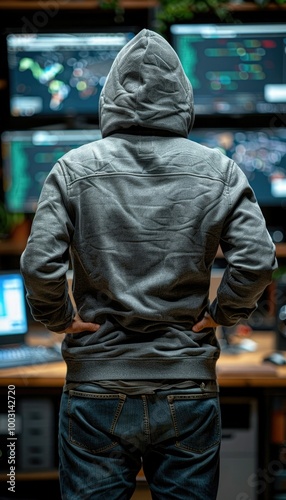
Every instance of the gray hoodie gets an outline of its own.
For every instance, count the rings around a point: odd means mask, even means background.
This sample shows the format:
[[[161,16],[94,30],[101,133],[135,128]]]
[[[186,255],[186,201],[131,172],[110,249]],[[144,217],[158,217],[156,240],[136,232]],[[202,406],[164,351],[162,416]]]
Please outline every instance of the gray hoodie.
[[[68,292],[66,276],[71,258],[73,273],[73,293],[77,309],[83,321],[101,323],[100,329],[94,333],[67,334],[63,341],[63,354],[67,364],[67,382],[126,379],[215,379],[215,365],[219,355],[219,347],[213,328],[194,333],[191,328],[208,310],[218,324],[229,326],[249,317],[262,293],[271,280],[272,272],[276,265],[274,247],[266,228],[262,214],[245,176],[237,165],[219,152],[202,146],[187,138],[194,119],[192,88],[173,49],[160,35],[143,29],[119,54],[112,67],[102,92],[100,102],[100,123],[103,139],[87,144],[64,155],[52,169],[43,188],[27,246],[21,258],[21,268],[27,288],[27,296],[34,318],[54,332],[67,328],[75,314]],[[209,304],[209,290],[211,270],[219,245],[224,252],[226,267],[215,301]]]

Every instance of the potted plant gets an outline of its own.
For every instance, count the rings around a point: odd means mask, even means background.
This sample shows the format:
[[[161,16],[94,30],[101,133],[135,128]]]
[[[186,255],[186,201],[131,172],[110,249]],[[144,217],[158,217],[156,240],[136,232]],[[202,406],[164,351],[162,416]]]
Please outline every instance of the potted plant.
[[[232,2],[229,0],[159,0],[158,10],[157,13],[158,27],[160,31],[164,32],[167,25],[177,22],[189,22],[195,17],[201,17],[205,14],[214,15],[216,19],[226,22],[235,22],[235,19],[231,12],[230,6]],[[263,8],[267,7],[270,3],[280,7],[282,5],[286,6],[286,0],[250,0],[256,6]],[[244,1],[249,4],[248,0],[236,0],[233,4],[243,5]]]

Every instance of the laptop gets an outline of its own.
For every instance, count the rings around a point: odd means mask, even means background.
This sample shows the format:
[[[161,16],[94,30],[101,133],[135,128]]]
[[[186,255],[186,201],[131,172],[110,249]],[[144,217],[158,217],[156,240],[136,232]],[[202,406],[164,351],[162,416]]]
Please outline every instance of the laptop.
[[[27,341],[27,337],[29,332],[29,326],[27,306],[25,295],[26,294],[22,276],[19,271],[0,271],[0,368],[5,368],[58,361],[62,361],[61,351],[58,345],[53,346],[29,345]]]

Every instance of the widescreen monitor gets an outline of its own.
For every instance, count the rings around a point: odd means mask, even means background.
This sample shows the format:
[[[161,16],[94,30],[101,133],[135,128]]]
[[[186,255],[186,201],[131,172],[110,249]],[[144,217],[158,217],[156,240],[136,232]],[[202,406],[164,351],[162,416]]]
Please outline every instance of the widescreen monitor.
[[[261,207],[267,208],[271,207],[282,208],[286,208],[286,128],[247,129],[243,128],[239,129],[234,128],[226,129],[198,129],[193,130],[189,136],[190,139],[211,148],[217,148],[236,163],[242,169],[255,193],[257,200]],[[274,220],[271,224],[275,224]]]
[[[121,32],[87,33],[11,34],[7,35],[7,49],[9,80],[10,113],[12,117],[53,117],[60,118],[67,117],[90,116],[98,119],[98,110],[99,96],[110,68],[116,56],[128,41],[132,39],[135,33],[131,31]]]
[[[51,169],[60,157],[72,149],[101,138],[101,134],[98,129],[78,130],[39,130],[17,131],[7,131],[3,133],[1,138],[2,142],[3,180],[4,197],[5,207],[8,213],[29,213],[33,214],[36,210],[39,196],[46,178]]]
[[[215,114],[230,115],[270,114],[286,112],[286,24],[235,24],[231,25],[219,24],[175,24],[170,26],[170,40],[181,61],[185,71],[193,86],[195,105],[195,111],[197,115],[211,115]]]

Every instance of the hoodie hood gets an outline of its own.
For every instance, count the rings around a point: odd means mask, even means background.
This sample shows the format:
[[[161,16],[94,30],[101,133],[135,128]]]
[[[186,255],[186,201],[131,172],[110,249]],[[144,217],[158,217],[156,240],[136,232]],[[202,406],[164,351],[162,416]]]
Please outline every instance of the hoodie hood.
[[[116,131],[136,126],[150,129],[161,130],[187,137],[192,127],[194,119],[194,104],[192,87],[183,69],[180,61],[176,53],[167,41],[160,35],[144,28],[120,51],[111,68],[100,96],[100,126],[103,138]]]

